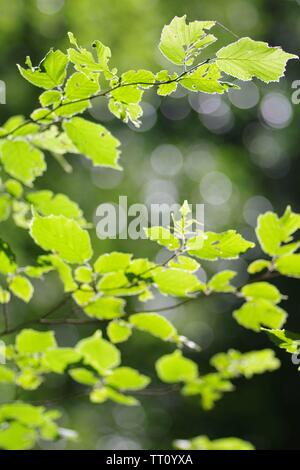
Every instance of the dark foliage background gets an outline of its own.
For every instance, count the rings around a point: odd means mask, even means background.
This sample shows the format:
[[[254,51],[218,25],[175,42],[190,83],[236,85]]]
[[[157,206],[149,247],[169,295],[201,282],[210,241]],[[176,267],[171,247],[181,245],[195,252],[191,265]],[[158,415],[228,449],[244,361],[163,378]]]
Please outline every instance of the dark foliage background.
[[[289,202],[299,212],[299,122],[300,106],[292,103],[292,82],[300,78],[297,60],[289,64],[286,78],[277,83],[266,86],[259,82],[244,84],[241,92],[222,97],[189,95],[181,92],[174,97],[161,99],[151,94],[146,95],[144,123],[139,131],[119,122],[106,111],[105,102],[95,102],[91,113],[95,120],[101,121],[122,140],[122,174],[111,170],[94,170],[86,161],[69,158],[74,173],[66,174],[54,159],[48,158],[48,173],[37,181],[37,187],[66,193],[80,204],[88,218],[92,221],[97,206],[104,201],[118,202],[119,195],[127,195],[129,203],[180,202],[187,198],[191,203],[205,203],[205,229],[219,230],[236,227],[250,239],[255,239],[254,226],[258,214],[272,208],[280,213]],[[67,46],[66,31],[73,31],[83,45],[88,45],[94,39],[99,39],[112,48],[114,64],[122,71],[131,68],[149,68],[154,71],[167,66],[157,47],[161,28],[176,15],[187,14],[189,19],[216,19],[239,35],[267,41],[272,45],[280,45],[289,52],[297,53],[300,37],[300,2],[295,0],[191,0],[184,2],[177,0],[129,0],[125,2],[96,0],[0,0],[0,79],[5,81],[7,88],[7,104],[0,105],[1,121],[13,114],[28,114],[36,106],[38,91],[17,74],[16,63],[24,64],[25,55],[31,55],[33,63],[38,63],[51,46],[63,48]],[[186,438],[205,433],[212,438],[234,435],[249,440],[259,449],[299,449],[299,373],[287,354],[277,351],[283,366],[276,372],[237,382],[237,390],[226,395],[211,412],[204,412],[194,398],[182,398],[175,392],[162,395],[141,396],[141,408],[127,408],[116,405],[91,405],[85,397],[75,397],[79,389],[65,377],[51,377],[41,389],[33,394],[23,393],[21,399],[50,400],[63,411],[64,425],[76,428],[81,440],[68,446],[75,449],[169,449],[174,438]],[[266,336],[242,329],[232,320],[231,312],[235,305],[225,296],[213,300],[208,299],[165,313],[182,332],[204,348],[201,354],[192,354],[193,359],[199,361],[200,372],[209,370],[208,361],[213,354],[231,347],[245,351],[271,346]],[[172,348],[146,336],[137,334],[121,348],[125,363],[138,368],[153,377],[156,386],[153,364],[157,357]],[[37,292],[30,307],[15,301],[9,321],[16,322],[50,308],[63,293],[55,278],[49,277],[45,285],[37,283]],[[114,250],[132,251],[136,256],[163,257],[154,245],[147,241],[99,240],[91,231],[98,253]],[[20,259],[25,262],[32,259],[37,253],[25,231],[8,222],[1,224],[1,237],[9,241]],[[294,279],[275,282],[289,298],[283,305],[290,314],[287,326],[291,331],[300,331],[299,308],[299,283]],[[72,345],[81,337],[91,334],[93,329],[85,327],[60,326],[55,328],[60,345]],[[235,262],[234,267],[240,271],[239,282],[244,282],[247,262],[260,254],[255,248],[241,261]],[[14,398],[14,390],[5,386],[0,401]],[[171,302],[169,298],[157,297],[151,303],[151,308]],[[235,39],[219,27],[221,41],[225,44]],[[54,448],[65,448],[65,442],[50,444]],[[215,271],[229,265],[224,263],[214,265]]]

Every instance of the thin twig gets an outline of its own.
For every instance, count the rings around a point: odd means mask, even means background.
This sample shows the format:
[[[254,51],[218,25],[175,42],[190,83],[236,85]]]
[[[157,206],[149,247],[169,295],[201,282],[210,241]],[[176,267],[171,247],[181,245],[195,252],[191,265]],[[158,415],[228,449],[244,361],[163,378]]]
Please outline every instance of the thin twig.
[[[106,96],[116,90],[120,88],[131,86],[157,86],[169,84],[180,81],[183,77],[199,67],[209,62],[212,59],[208,59],[203,62],[198,64],[197,64],[189,69],[184,71],[175,78],[163,81],[157,82],[142,82],[126,83],[124,84],[120,83],[114,87],[112,87],[99,93],[97,93],[89,97],[81,98],[65,103],[61,102],[47,113],[43,116],[35,120],[31,118],[29,118],[15,128],[3,135],[2,135],[0,139],[6,138],[12,135],[26,126],[30,124],[38,124],[44,121],[54,113],[59,110],[67,106],[83,102],[89,100],[93,100],[97,98]],[[55,121],[51,122],[45,126],[47,127],[56,123]]]
[[[0,337],[8,335],[14,333],[27,326],[29,326],[33,324],[38,323],[45,319],[55,312],[60,308],[69,300],[69,296],[68,296],[66,297],[65,297],[57,304],[48,311],[41,317],[37,319],[28,320],[16,326],[9,329],[7,328],[0,332]]]

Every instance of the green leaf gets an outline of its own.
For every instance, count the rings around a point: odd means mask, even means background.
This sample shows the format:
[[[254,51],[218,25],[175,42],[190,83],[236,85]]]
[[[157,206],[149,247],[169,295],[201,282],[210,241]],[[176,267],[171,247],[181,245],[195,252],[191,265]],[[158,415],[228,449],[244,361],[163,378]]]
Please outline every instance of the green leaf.
[[[177,341],[177,331],[173,325],[164,317],[156,313],[138,313],[130,316],[129,319],[130,323],[136,328],[142,331],[145,331],[163,340],[168,341]]]
[[[10,292],[4,289],[0,286],[0,304],[5,304],[9,303],[9,302],[11,298]]]
[[[119,152],[118,148],[120,143],[116,138],[112,136],[110,132],[102,126],[85,120],[85,119],[76,117],[67,122],[64,123],[64,128],[68,136],[79,151],[92,161],[95,166],[108,166],[117,169],[121,169],[118,164]]]
[[[3,365],[0,365],[0,383],[14,383],[15,379],[15,372],[11,369]]]
[[[157,287],[162,293],[178,297],[186,297],[195,292],[204,290],[204,284],[193,274],[189,272],[178,269],[172,268],[168,269],[155,272],[153,272],[153,278],[155,283]]]
[[[91,402],[96,403],[102,403],[109,399],[117,403],[124,405],[130,406],[134,406],[138,404],[139,403],[135,398],[130,396],[124,395],[109,387],[102,387],[100,388],[96,388],[91,392],[90,397]]]
[[[289,254],[291,255],[287,255],[283,256],[276,260],[275,264],[275,268],[282,274],[288,276],[298,278],[300,278],[300,254]]]
[[[0,428],[0,448],[8,450],[25,450],[29,449],[33,447],[36,439],[36,433],[34,429],[29,428],[24,425],[17,422],[13,422],[3,429]]]
[[[116,367],[120,364],[120,353],[118,349],[113,345],[106,340],[101,337],[102,335],[100,331],[96,331],[94,335],[88,338],[81,340],[75,348],[83,355],[85,363],[93,367],[97,371],[101,374],[107,370]]]
[[[162,70],[156,74],[156,78],[157,82],[163,82],[158,86],[157,90],[157,94],[161,96],[166,96],[171,94],[177,90],[178,82],[176,80],[178,76],[176,73],[171,74],[171,76],[167,70]]]
[[[272,212],[266,212],[258,217],[257,223],[256,234],[263,251],[271,256],[276,255],[282,240],[280,222],[276,214]]]
[[[206,436],[202,435],[194,438],[190,440],[176,440],[174,443],[175,448],[182,450],[210,450],[214,451],[219,450],[255,450],[254,446],[249,442],[238,438],[232,437],[211,440]]]
[[[98,78],[98,74],[88,77],[84,73],[76,72],[69,78],[66,84],[65,91],[65,97],[69,100],[76,100],[88,98],[97,93],[100,89]]]
[[[169,229],[159,226],[153,226],[155,227],[150,227],[145,229],[145,232],[147,236],[151,241],[155,241],[156,242],[160,245],[165,247],[172,251],[177,250],[180,246],[180,241],[171,233]]]
[[[226,293],[233,292],[237,289],[236,288],[230,284],[231,278],[232,279],[238,274],[234,271],[230,270],[225,270],[223,271],[218,273],[213,276],[210,280],[208,284],[208,288],[213,291],[216,292],[224,292]]]
[[[99,380],[95,375],[94,373],[87,369],[83,368],[73,368],[69,371],[69,375],[73,378],[72,379],[84,385],[96,385]]]
[[[193,272],[197,271],[200,266],[200,265],[197,261],[192,258],[186,256],[180,255],[175,259],[177,260],[171,260],[167,265],[171,268],[183,269],[182,270]]]
[[[247,81],[255,77],[267,83],[274,81],[278,81],[284,74],[287,61],[294,58],[299,58],[295,55],[286,53],[279,47],[269,47],[268,43],[253,40],[246,37],[239,40],[219,50],[216,54],[217,57],[216,62],[217,66],[225,73],[241,80]]]
[[[120,317],[124,315],[124,310],[125,300],[112,297],[98,297],[95,301],[84,307],[84,311],[88,316],[104,320],[108,320]]]
[[[114,321],[110,322],[107,328],[107,334],[109,338],[112,343],[119,343],[127,341],[127,339],[131,336],[132,332],[131,325],[124,321],[120,320],[121,321]]]
[[[142,69],[136,71],[134,70],[130,70],[122,74],[121,79],[121,84],[124,85],[132,84],[139,85],[139,87],[144,88],[150,88],[155,81],[155,77],[153,73],[150,71]]]
[[[109,253],[99,256],[94,265],[94,270],[98,273],[102,274],[124,270],[129,266],[132,256],[132,255],[128,253],[113,252]]]
[[[19,197],[20,199],[23,194],[23,188],[21,184],[17,181],[13,179],[8,179],[4,184],[5,187],[9,194],[18,199]]]
[[[253,351],[245,353],[241,353],[231,348],[227,353],[220,353],[213,356],[210,362],[217,370],[225,376],[231,378],[237,377],[241,375],[247,378],[251,378],[253,375],[260,374],[278,369],[280,366],[280,361],[275,356],[274,350],[266,349],[258,351]]]
[[[43,190],[41,191],[31,192],[27,194],[26,198],[34,207],[37,211],[46,216],[51,215],[62,215],[70,219],[74,219],[81,225],[87,224],[85,220],[84,220],[82,211],[79,207],[78,204],[69,199],[66,195],[62,194],[53,194],[53,192],[48,190]]]
[[[183,87],[195,92],[199,92],[215,94],[214,93],[222,94],[230,88],[230,84],[220,82],[221,76],[221,72],[215,64],[204,64],[192,72],[184,76],[184,78],[180,79],[180,83]]]
[[[92,251],[89,233],[81,228],[76,221],[67,218],[63,216],[57,216],[41,217],[36,213],[33,218],[30,229],[30,234],[37,245],[41,247],[45,250],[56,252],[63,260],[70,263],[81,264],[90,259],[92,255]]]
[[[215,21],[194,21],[186,24],[186,15],[179,17],[174,17],[170,24],[165,26],[162,31],[159,48],[163,55],[172,62],[178,65],[193,65],[194,60],[203,48],[213,43],[216,39],[213,35],[207,35],[205,31],[210,29],[215,25]]]
[[[60,348],[58,349],[46,350],[43,360],[43,363],[52,371],[61,375],[69,365],[78,362],[81,358],[81,354],[77,351],[72,348]]]
[[[283,349],[289,353],[293,354],[298,353],[300,345],[300,335],[295,333],[290,332],[284,329],[270,329],[262,328],[262,331],[266,332],[271,341],[276,344],[279,348]]]
[[[211,410],[214,406],[216,401],[220,400],[225,392],[230,392],[234,390],[234,386],[228,379],[224,377],[219,373],[210,373],[205,375],[187,383],[183,388],[182,393],[183,395],[188,396],[201,395],[201,402],[203,409],[207,410]]]
[[[43,174],[47,167],[44,158],[43,153],[38,150],[25,141],[6,141],[2,146],[1,151],[2,155],[1,160],[5,171],[11,176],[19,180],[27,186],[31,187],[34,180],[39,176]]]
[[[81,283],[91,283],[93,280],[93,273],[91,268],[87,266],[81,266],[75,269],[75,280]]]
[[[19,375],[18,376],[16,381],[17,385],[24,389],[25,390],[35,390],[42,384],[43,380],[34,370],[30,369],[23,369]]]
[[[290,206],[287,206],[287,207],[283,215],[279,220],[280,220],[281,231],[282,235],[281,237],[283,242],[288,242],[292,239],[291,235],[295,232],[300,229],[300,214],[293,213]]]
[[[250,264],[248,267],[248,273],[251,274],[255,274],[260,272],[264,270],[265,269],[269,269],[271,266],[271,262],[267,260],[262,259],[260,260],[256,260],[251,263]]]
[[[280,291],[273,285],[269,283],[265,282],[254,282],[249,284],[242,287],[241,292],[244,297],[248,300],[262,299],[266,299],[272,303],[276,304],[280,302],[282,298]]]
[[[63,284],[64,288],[64,292],[70,292],[74,291],[77,287],[77,285],[74,281],[71,267],[66,263],[57,255],[47,255],[39,257],[39,261],[45,263],[45,264],[49,263],[58,273],[59,277]],[[47,267],[45,270],[47,271]],[[43,272],[43,267],[42,270]]]
[[[187,243],[187,247],[189,254],[197,256],[201,259],[216,260],[219,258],[224,259],[234,259],[238,258],[240,254],[255,246],[253,243],[246,240],[234,230],[230,230],[220,233],[208,232],[204,233],[206,238],[201,238],[201,247],[195,249],[195,239],[193,238],[188,239]]]
[[[197,378],[198,374],[198,368],[196,363],[189,359],[185,358],[180,350],[176,350],[171,354],[163,356],[157,361],[155,366],[158,375],[160,379],[164,382],[169,383],[186,382],[191,381]]]
[[[31,300],[34,290],[34,289],[32,285],[28,279],[20,275],[17,275],[12,278],[9,282],[9,288],[14,295],[22,300],[27,303]]]
[[[39,100],[42,106],[42,107],[46,107],[50,105],[57,105],[62,99],[62,94],[60,91],[56,90],[47,90],[40,95]]]
[[[60,85],[64,82],[66,75],[66,69],[68,60],[66,55],[59,50],[54,51],[52,49],[46,56],[39,67],[25,69],[18,65],[18,68],[22,76],[28,81],[34,85],[46,89],[50,89]]]
[[[106,379],[106,383],[111,386],[123,390],[140,390],[146,387],[150,383],[150,379],[144,375],[141,374],[136,370],[129,367],[121,367],[114,370]]]
[[[13,274],[16,272],[17,266],[15,259],[15,255],[14,254],[7,243],[1,239],[0,240],[0,272],[5,275],[9,274]]]
[[[62,155],[68,153],[79,153],[69,138],[64,132],[60,132],[56,126],[52,125],[48,130],[35,134],[32,138],[33,143],[37,146],[45,150],[52,152],[56,155]]]
[[[263,299],[259,299],[244,303],[241,308],[233,312],[233,316],[241,326],[256,331],[260,331],[260,327],[263,326],[274,329],[281,328],[284,323],[285,323],[287,315],[285,311],[277,306],[272,304],[270,301]]]
[[[4,195],[0,195],[0,222],[6,221],[9,217],[11,212],[11,206],[12,204],[10,196],[7,194],[2,194]]]
[[[87,284],[85,284],[80,286],[80,288],[73,292],[72,297],[77,304],[78,305],[82,307],[84,307],[91,303],[95,298],[95,292],[91,286]]]
[[[25,329],[20,333],[19,333],[16,339],[16,347],[19,353],[32,354],[45,352],[49,349],[56,347],[56,342],[53,331],[42,332],[36,331],[32,329]]]
[[[73,48],[68,49],[68,56],[69,60],[73,63],[76,70],[84,73],[89,76],[94,74],[95,72],[99,72],[108,70],[108,61],[111,55],[110,49],[102,44],[100,41],[94,41],[93,46],[96,49],[98,62],[96,60],[91,52],[86,49],[79,46],[72,33],[68,33],[70,39],[72,36],[71,44],[75,46],[75,49]]]

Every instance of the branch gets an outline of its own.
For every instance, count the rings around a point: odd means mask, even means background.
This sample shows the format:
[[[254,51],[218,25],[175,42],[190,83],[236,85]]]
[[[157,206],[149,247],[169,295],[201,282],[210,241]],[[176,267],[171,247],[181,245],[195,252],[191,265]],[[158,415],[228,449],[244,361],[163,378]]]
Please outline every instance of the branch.
[[[59,110],[66,106],[83,102],[89,100],[93,100],[100,97],[106,96],[110,93],[120,88],[131,86],[141,86],[143,85],[159,87],[157,86],[169,84],[176,82],[179,82],[181,78],[190,73],[199,67],[209,62],[212,59],[208,59],[192,67],[188,70],[183,71],[178,77],[164,81],[156,82],[140,82],[128,83],[124,84],[120,83],[117,85],[101,92],[88,97],[76,99],[67,103],[60,103],[42,117],[35,120],[31,118],[29,118],[15,128],[5,134],[1,136],[0,140],[8,137],[12,135],[19,130],[32,123],[36,124],[40,123],[49,117],[58,110]],[[52,122],[48,124],[45,126],[47,127],[56,123]]]
[[[14,333],[27,326],[29,326],[36,323],[40,323],[41,322],[54,313],[60,308],[69,300],[69,296],[65,297],[57,304],[48,311],[41,317],[37,319],[34,319],[26,321],[16,326],[9,329],[10,328],[5,328],[4,330],[0,332],[0,337],[8,335]]]

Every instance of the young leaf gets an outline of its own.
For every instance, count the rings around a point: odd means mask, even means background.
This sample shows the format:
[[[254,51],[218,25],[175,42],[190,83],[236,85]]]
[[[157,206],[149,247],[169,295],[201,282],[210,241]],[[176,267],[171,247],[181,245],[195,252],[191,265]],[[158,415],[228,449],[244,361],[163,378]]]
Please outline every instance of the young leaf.
[[[36,213],[33,218],[30,229],[30,234],[37,245],[41,246],[45,250],[56,252],[63,260],[72,264],[81,264],[90,259],[92,255],[92,251],[90,239],[88,232],[82,229],[74,220],[61,216],[57,216],[41,217]]]
[[[157,94],[161,96],[166,96],[171,94],[177,90],[178,83],[176,80],[178,76],[176,73],[171,74],[171,76],[167,70],[163,70],[159,72],[158,72],[155,77],[158,82],[161,82],[157,89]]]
[[[131,325],[126,322],[122,320],[118,320],[114,321],[111,321],[108,326],[107,329],[107,334],[109,338],[112,343],[119,343],[127,341],[127,339],[131,336],[132,332],[132,330]]]
[[[69,370],[69,374],[72,378],[74,380],[81,384],[86,385],[92,385],[92,386],[96,385],[99,380],[92,371],[89,370],[85,368],[73,368]]]
[[[108,254],[100,255],[94,264],[94,270],[98,273],[104,274],[121,270],[125,270],[129,266],[132,256],[132,255],[128,253],[113,252]]]
[[[224,259],[234,259],[249,249],[255,247],[254,243],[247,241],[239,234],[234,230],[230,230],[221,233],[207,232],[205,234],[205,238],[201,238],[201,247],[195,247],[195,239],[193,238],[188,239],[187,243],[187,247],[189,254],[197,256],[201,259],[216,260],[219,258]]]
[[[95,301],[84,307],[84,312],[89,316],[100,319],[107,320],[118,318],[124,315],[124,310],[125,300],[112,297],[98,297]]]
[[[201,403],[204,410],[211,410],[214,406],[216,401],[220,400],[223,396],[223,392],[230,392],[234,390],[234,387],[232,383],[220,373],[210,373],[191,381],[190,381],[184,385],[182,392],[183,395],[188,396],[200,395],[201,399]]]
[[[256,234],[260,244],[264,252],[272,256],[276,255],[282,240],[281,233],[281,229],[280,222],[277,215],[272,212],[266,212],[258,217],[257,223]]]
[[[272,303],[276,304],[280,302],[282,298],[280,291],[273,285],[269,283],[265,282],[254,282],[249,284],[242,287],[241,292],[244,297],[248,300],[262,299],[266,299]]]
[[[211,440],[206,436],[202,435],[194,438],[190,440],[176,440],[174,443],[175,448],[182,450],[209,450],[213,451],[220,450],[238,450],[240,451],[255,450],[254,446],[249,442],[238,438],[232,437]]]
[[[144,388],[150,383],[150,379],[144,375],[141,374],[136,370],[129,367],[121,367],[114,370],[111,374],[106,377],[106,383],[111,386],[123,390],[139,390]]]
[[[145,331],[163,340],[168,341],[176,340],[177,336],[177,332],[174,326],[164,317],[156,313],[138,313],[130,316],[129,319],[130,323],[136,328],[142,331]]]
[[[202,291],[204,288],[204,284],[193,274],[189,272],[180,269],[170,268],[165,270],[154,271],[152,275],[155,283],[158,289],[164,294],[170,295],[178,297],[186,297],[194,292],[198,291]]]
[[[180,255],[179,255],[176,260],[170,260],[169,264],[167,265],[171,268],[175,268],[185,270],[185,271],[196,272],[200,266],[200,264],[194,259],[186,256]]]
[[[5,275],[9,274],[13,274],[16,272],[17,266],[14,253],[13,253],[8,244],[1,239],[0,240],[0,273],[4,274]]]
[[[20,275],[17,275],[12,278],[9,282],[9,288],[14,295],[22,300],[27,303],[31,300],[34,290],[33,286],[32,285],[28,279]]]
[[[268,336],[271,340],[274,343],[280,348],[285,350],[289,353],[293,354],[299,352],[300,342],[300,335],[295,333],[290,332],[284,329],[270,329],[262,328],[262,331],[266,332]]]
[[[300,254],[290,254],[281,257],[277,259],[275,263],[275,267],[281,274],[292,277],[299,278],[300,278]]]
[[[184,87],[192,91],[196,92],[200,92],[213,94],[215,93],[222,94],[230,88],[229,83],[223,83],[220,81],[221,77],[221,72],[215,64],[205,64],[200,66],[195,70],[188,74],[184,76],[184,78],[180,79],[180,84]]]
[[[237,289],[236,288],[230,284],[231,279],[235,277],[237,273],[234,271],[230,270],[226,270],[218,273],[213,276],[210,280],[208,284],[208,288],[215,292],[222,292],[226,293],[233,292]]]
[[[96,331],[94,335],[88,338],[82,340],[77,344],[76,349],[83,355],[85,363],[93,367],[97,371],[101,374],[107,370],[116,367],[120,364],[120,353],[118,349],[113,345],[106,340],[101,337],[102,336],[100,331]]]
[[[269,47],[268,43],[253,40],[246,37],[239,40],[219,50],[216,55],[217,56],[216,63],[219,68],[225,73],[241,80],[247,81],[255,77],[267,83],[274,81],[278,81],[284,74],[287,61],[291,59],[298,58],[298,56],[284,52],[280,47]]]
[[[19,180],[27,186],[31,187],[34,180],[39,176],[43,174],[47,167],[45,162],[43,153],[25,141],[5,141],[1,149],[2,156],[1,160],[5,171],[11,176]]]
[[[59,50],[53,51],[52,49],[46,56],[42,62],[40,67],[25,69],[18,65],[18,68],[22,76],[31,83],[36,86],[46,89],[50,89],[63,84],[66,74],[66,69],[68,60],[66,55]]]
[[[215,25],[215,21],[194,21],[186,24],[186,15],[180,17],[174,17],[170,24],[165,26],[162,31],[159,47],[160,50],[165,57],[172,62],[178,65],[192,65],[196,57],[204,47],[205,47],[217,40],[212,34],[207,35],[206,31],[211,29]]]
[[[11,369],[3,365],[0,365],[0,383],[14,383],[15,379],[15,372]]]
[[[43,359],[43,363],[52,371],[59,374],[62,374],[68,365],[78,362],[81,358],[81,354],[77,351],[72,348],[60,348],[50,350],[52,349],[46,351]]]
[[[255,274],[260,272],[264,270],[265,269],[269,269],[271,266],[271,262],[267,260],[262,259],[260,260],[256,260],[251,263],[250,264],[248,267],[248,273],[251,274]]]
[[[171,233],[169,229],[159,226],[155,226],[153,227],[147,228],[146,227],[145,232],[148,238],[152,241],[154,241],[172,251],[176,250],[180,247],[180,243],[178,239]]]
[[[275,356],[274,350],[266,349],[258,351],[253,351],[245,353],[241,353],[238,351],[232,349],[225,353],[220,353],[213,356],[210,362],[216,369],[226,377],[233,378],[241,375],[247,378],[251,378],[254,374],[260,374],[278,369],[280,366],[280,361]]]
[[[181,350],[177,350],[172,353],[168,355],[163,356],[157,361],[155,366],[157,373],[159,377],[162,381],[167,383],[188,382],[193,380],[197,378],[198,374],[198,368],[196,363],[191,360],[187,358],[183,357]]]
[[[69,78],[66,84],[65,91],[65,97],[69,100],[79,100],[89,98],[100,90],[98,79],[98,74],[88,77],[84,73],[76,72]]]
[[[20,333],[19,333],[16,339],[16,347],[19,353],[31,354],[40,353],[44,352],[57,346],[53,331],[43,332],[36,331],[31,329],[25,329]]]
[[[64,128],[68,136],[79,151],[92,161],[95,166],[108,166],[119,170],[121,168],[118,164],[119,152],[118,148],[121,143],[114,137],[101,125],[90,122],[82,118],[74,117],[69,121],[64,123]]]
[[[259,299],[244,303],[241,308],[233,312],[233,316],[241,326],[256,331],[260,331],[261,326],[263,326],[274,329],[281,328],[284,323],[285,323],[287,315],[285,311],[267,300],[263,299]]]
[[[74,219],[81,225],[85,225],[86,221],[84,220],[82,211],[79,207],[78,204],[69,199],[66,195],[62,194],[53,194],[53,192],[48,190],[39,191],[31,192],[26,196],[27,201],[31,203],[37,211],[46,216],[53,215],[62,215],[70,219]]]

